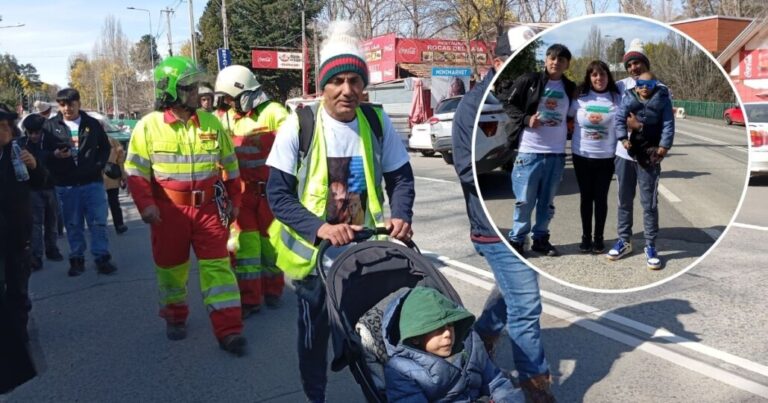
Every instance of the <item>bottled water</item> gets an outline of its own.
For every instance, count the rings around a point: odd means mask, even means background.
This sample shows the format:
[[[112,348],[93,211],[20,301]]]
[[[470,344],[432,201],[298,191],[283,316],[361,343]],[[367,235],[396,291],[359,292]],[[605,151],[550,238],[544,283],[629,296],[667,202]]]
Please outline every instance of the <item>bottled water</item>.
[[[12,160],[15,174],[17,181],[22,182],[27,181],[30,179],[28,171],[26,166],[21,159],[21,148],[18,144],[16,140],[12,140]]]

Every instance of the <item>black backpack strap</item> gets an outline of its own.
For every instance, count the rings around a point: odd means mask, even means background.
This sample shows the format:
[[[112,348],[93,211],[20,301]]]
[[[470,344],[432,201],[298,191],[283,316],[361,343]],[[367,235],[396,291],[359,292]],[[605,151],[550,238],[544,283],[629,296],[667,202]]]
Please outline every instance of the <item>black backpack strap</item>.
[[[304,106],[300,106],[296,111],[299,123],[299,160],[303,159],[307,154],[312,141],[315,127],[315,114],[313,108]]]
[[[381,122],[373,106],[369,104],[365,103],[361,103],[360,107],[372,130],[378,142],[382,144],[383,138],[383,130]]]

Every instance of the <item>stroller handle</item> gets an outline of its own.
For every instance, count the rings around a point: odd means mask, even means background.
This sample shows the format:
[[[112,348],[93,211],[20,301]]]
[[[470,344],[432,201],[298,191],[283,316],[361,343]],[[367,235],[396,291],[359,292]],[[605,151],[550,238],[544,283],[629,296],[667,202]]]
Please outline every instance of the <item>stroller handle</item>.
[[[366,227],[359,231],[356,231],[352,243],[359,243],[377,235],[386,235],[390,234],[388,229],[384,227],[368,228]],[[326,250],[331,246],[331,242],[327,239],[323,239],[318,246],[318,252],[316,262],[316,270],[317,274],[325,284],[326,278],[325,272],[323,269],[323,257]]]

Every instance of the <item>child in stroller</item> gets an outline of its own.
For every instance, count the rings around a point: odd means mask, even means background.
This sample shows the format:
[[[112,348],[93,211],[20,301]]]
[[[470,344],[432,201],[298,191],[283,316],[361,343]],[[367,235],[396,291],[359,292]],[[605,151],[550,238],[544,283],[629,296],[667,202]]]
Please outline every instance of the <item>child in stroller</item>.
[[[472,330],[475,317],[465,309],[444,296],[437,289],[418,286],[391,301],[384,318],[384,338],[389,358],[385,367],[386,394],[390,402],[472,402],[490,397],[495,403],[524,402],[522,392],[514,387],[511,381],[502,374],[489,358],[477,333]]]

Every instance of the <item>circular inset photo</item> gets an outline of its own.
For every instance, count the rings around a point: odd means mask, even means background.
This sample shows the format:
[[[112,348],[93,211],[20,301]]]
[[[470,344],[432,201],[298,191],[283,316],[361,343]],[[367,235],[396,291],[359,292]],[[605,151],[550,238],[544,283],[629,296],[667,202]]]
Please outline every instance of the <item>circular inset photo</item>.
[[[748,137],[745,128],[728,125],[723,112],[740,102],[723,69],[707,51],[680,31],[650,19],[616,14],[592,16],[568,21],[548,29],[516,51],[496,75],[484,102],[504,105],[503,131],[485,130],[483,114],[478,114],[473,146],[476,181],[486,212],[502,238],[533,267],[548,277],[575,288],[605,292],[625,292],[646,288],[672,279],[697,264],[719,240],[735,216],[746,187],[748,176]],[[506,142],[493,138],[506,135]]]

